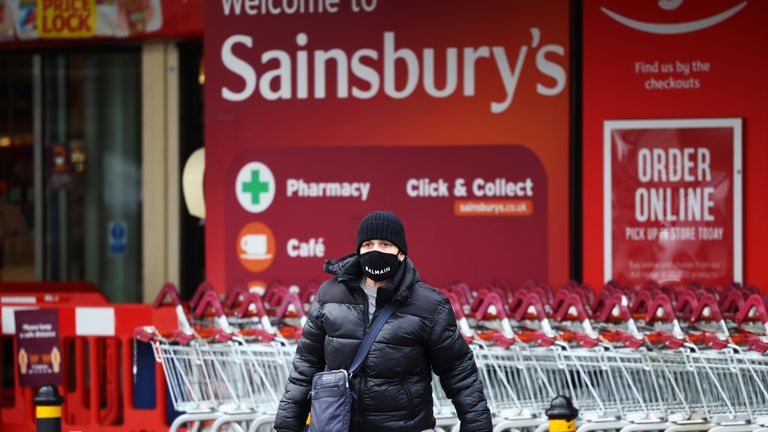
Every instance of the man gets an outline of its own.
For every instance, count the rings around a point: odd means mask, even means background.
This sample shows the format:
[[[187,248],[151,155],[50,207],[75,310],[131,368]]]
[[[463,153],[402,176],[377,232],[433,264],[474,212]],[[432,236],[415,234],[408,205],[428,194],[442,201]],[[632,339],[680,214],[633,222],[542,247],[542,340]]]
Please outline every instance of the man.
[[[275,427],[278,432],[299,432],[303,430],[310,406],[309,395],[313,375],[326,369],[348,369],[362,340],[381,309],[391,301],[399,305],[376,338],[360,371],[349,379],[355,397],[352,412],[351,432],[414,432],[431,431],[435,425],[433,413],[431,379],[432,370],[438,375],[444,390],[455,406],[460,420],[462,432],[490,432],[492,428],[491,418],[471,350],[457,330],[455,317],[448,299],[434,288],[421,282],[412,262],[407,256],[407,246],[403,223],[392,212],[376,211],[366,216],[359,224],[356,253],[339,259],[326,261],[325,270],[335,276],[322,285],[311,307],[294,360],[291,374],[278,410]]]

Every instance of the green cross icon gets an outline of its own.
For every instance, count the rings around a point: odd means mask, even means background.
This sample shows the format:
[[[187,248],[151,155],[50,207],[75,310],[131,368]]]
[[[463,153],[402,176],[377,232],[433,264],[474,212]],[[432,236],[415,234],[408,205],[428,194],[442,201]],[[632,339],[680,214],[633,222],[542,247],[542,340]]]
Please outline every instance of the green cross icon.
[[[251,173],[251,180],[243,183],[242,186],[242,191],[246,193],[251,193],[251,199],[253,205],[258,205],[260,201],[260,194],[269,192],[269,183],[260,181],[259,170],[253,170]]]

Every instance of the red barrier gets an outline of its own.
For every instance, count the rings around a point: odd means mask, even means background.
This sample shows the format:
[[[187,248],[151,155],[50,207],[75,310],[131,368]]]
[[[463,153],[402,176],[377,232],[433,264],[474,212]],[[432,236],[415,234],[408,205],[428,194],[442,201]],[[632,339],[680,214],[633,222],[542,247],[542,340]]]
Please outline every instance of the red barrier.
[[[88,282],[0,282],[0,304],[53,304],[91,305],[105,305],[109,303],[96,286]]]
[[[2,299],[3,326],[8,325],[18,307],[53,308],[58,310],[62,353],[62,384],[58,388],[64,399],[62,422],[62,430],[111,431],[139,430],[144,431],[167,431],[166,400],[165,381],[161,365],[153,361],[155,379],[153,388],[144,391],[154,392],[155,407],[145,409],[134,407],[134,331],[136,327],[152,325],[162,328],[176,328],[176,317],[174,308],[158,308],[141,304],[108,304],[100,293],[57,290],[58,301],[18,303],[16,297],[25,296],[45,299],[54,284],[23,284],[32,289],[15,292],[9,289],[9,284],[2,283],[0,287]],[[19,376],[15,361],[18,347],[12,329],[3,327],[3,341],[0,350],[12,348],[13,356],[3,355],[2,359],[13,358],[13,363],[2,362],[2,369],[13,368],[13,387],[4,387],[0,406],[0,430],[7,432],[27,432],[35,429],[35,420],[33,398],[35,389],[18,386]],[[70,286],[83,284],[60,284]],[[9,291],[19,295],[10,296]]]

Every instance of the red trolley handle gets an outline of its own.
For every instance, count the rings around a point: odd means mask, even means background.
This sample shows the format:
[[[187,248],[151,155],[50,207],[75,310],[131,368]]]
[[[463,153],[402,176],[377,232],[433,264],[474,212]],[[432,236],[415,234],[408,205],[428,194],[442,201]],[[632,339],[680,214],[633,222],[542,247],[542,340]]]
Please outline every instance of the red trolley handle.
[[[214,291],[213,287],[208,281],[204,281],[198,285],[198,287],[189,303],[190,308],[195,309],[202,299],[203,295],[207,292]]]
[[[252,305],[255,307],[257,316],[261,318],[262,317],[266,316],[266,310],[263,304],[261,297],[256,293],[249,293],[244,296],[240,307],[236,310],[235,314],[237,318],[242,318],[247,315],[249,310]]]
[[[194,317],[198,319],[202,317],[204,313],[207,309],[209,307],[213,308],[216,317],[224,317],[224,312],[220,301],[218,295],[215,291],[206,291],[203,295],[199,303],[194,311]]]
[[[175,286],[172,282],[166,282],[162,287],[155,299],[153,303],[154,308],[158,308],[164,304],[166,298],[170,298],[170,302],[174,307],[181,305],[181,301],[177,290]]]

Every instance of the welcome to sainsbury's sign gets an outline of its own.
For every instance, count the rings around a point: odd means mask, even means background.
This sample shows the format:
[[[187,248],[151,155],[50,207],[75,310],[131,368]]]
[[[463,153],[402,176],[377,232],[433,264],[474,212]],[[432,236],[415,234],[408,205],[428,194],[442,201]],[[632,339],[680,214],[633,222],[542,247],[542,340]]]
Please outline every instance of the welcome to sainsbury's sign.
[[[489,108],[492,113],[502,113],[508,109],[514,98],[521,75],[529,69],[540,76],[534,86],[539,95],[552,96],[560,94],[565,89],[566,73],[563,63],[566,48],[556,43],[543,43],[541,28],[530,27],[530,38],[517,47],[490,44],[442,48],[426,47],[413,48],[398,40],[397,31],[383,31],[376,41],[354,50],[337,47],[319,47],[314,45],[309,32],[298,31],[287,49],[254,50],[254,38],[247,34],[231,34],[224,40],[220,50],[221,62],[230,73],[241,79],[241,83],[221,87],[221,97],[228,101],[239,102],[258,95],[266,101],[336,98],[369,99],[382,94],[394,99],[404,99],[419,91],[433,98],[445,98],[457,94],[463,97],[477,97],[477,68],[490,65],[496,72],[495,80],[503,86],[503,91],[491,97]],[[374,13],[378,5],[377,0],[340,2],[342,0],[292,1],[221,0],[221,10],[225,17],[255,17],[304,14],[312,15],[337,14],[346,7],[354,13]],[[328,92],[329,81],[335,81],[335,93]],[[445,60],[436,65],[436,56]]]
[[[479,284],[495,278],[515,283],[529,277],[556,281],[567,278],[568,176],[568,98],[569,2],[436,0],[414,2],[401,0],[218,0],[206,3],[205,59],[206,79],[206,166],[215,167],[216,175],[206,175],[206,235],[207,273],[215,286],[228,288],[235,280],[268,282],[277,279],[299,283],[320,278],[323,260],[351,253],[357,222],[369,211],[385,208],[397,212],[406,223],[411,255],[427,280],[441,284],[459,278]],[[443,266],[455,244],[483,253],[465,257],[466,266]],[[508,248],[509,238],[526,239],[527,250]]]

